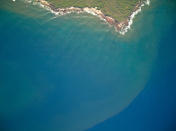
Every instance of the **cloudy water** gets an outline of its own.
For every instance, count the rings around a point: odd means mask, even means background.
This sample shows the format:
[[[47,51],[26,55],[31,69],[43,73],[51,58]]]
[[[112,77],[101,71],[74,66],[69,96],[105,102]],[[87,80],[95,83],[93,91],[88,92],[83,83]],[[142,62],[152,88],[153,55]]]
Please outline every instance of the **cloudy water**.
[[[143,12],[138,15],[135,20],[131,30],[127,34],[123,36],[119,34],[111,27],[94,16],[86,14],[71,14],[60,17],[56,17],[52,14],[36,5],[32,5],[28,3],[17,0],[14,2],[10,0],[2,0],[0,6],[0,15],[1,19],[0,24],[0,85],[0,127],[5,131],[36,131],[40,130],[45,131],[81,131],[92,127],[118,114],[127,108],[138,95],[143,91],[155,72],[158,59],[161,38],[169,32],[174,22],[173,17],[167,14],[173,9],[164,8],[161,16],[156,8],[160,8],[164,2],[158,5],[155,1],[152,6],[144,7]],[[168,23],[167,27],[163,28],[165,24],[163,17],[167,18]],[[167,5],[173,7],[173,3]]]

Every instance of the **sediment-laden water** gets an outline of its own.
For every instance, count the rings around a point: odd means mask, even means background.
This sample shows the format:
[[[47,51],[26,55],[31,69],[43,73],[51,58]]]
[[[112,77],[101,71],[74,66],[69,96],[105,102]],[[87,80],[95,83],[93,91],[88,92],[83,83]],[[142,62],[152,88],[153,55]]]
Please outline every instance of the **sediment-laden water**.
[[[0,24],[0,85],[0,127],[6,131],[36,131],[40,130],[45,131],[80,131],[85,130],[94,126],[113,116],[117,115],[128,107],[133,100],[143,91],[150,80],[153,76],[153,72],[157,71],[156,67],[159,63],[159,53],[162,43],[162,38],[169,36],[170,31],[173,27],[175,18],[171,12],[175,9],[174,5],[167,2],[156,3],[158,1],[151,2],[151,6],[144,9],[135,19],[130,31],[124,36],[118,34],[115,30],[94,16],[86,14],[71,14],[60,17],[56,17],[49,12],[37,6],[17,0],[14,2],[10,0],[2,0],[0,6],[0,15],[1,19]],[[170,58],[170,55],[166,54],[165,58],[169,58],[175,60],[175,57]],[[161,7],[164,3],[165,7]]]

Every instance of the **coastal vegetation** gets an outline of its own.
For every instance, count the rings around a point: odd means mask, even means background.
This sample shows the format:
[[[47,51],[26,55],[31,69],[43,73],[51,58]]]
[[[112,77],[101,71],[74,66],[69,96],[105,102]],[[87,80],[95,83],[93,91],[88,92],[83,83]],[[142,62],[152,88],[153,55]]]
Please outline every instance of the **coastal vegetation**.
[[[134,10],[136,6],[139,2],[144,1],[142,0],[45,0],[47,1],[51,4],[55,6],[56,8],[60,8],[73,7],[71,6],[76,7],[82,8],[87,7],[96,7],[104,13],[104,14],[113,18],[117,21],[123,21],[127,19],[127,17],[129,17]]]

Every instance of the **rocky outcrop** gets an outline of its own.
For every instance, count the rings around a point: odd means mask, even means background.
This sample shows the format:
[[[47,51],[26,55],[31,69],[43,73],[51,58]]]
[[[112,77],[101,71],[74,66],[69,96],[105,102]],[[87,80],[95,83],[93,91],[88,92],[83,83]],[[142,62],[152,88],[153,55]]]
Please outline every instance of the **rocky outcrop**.
[[[75,12],[77,13],[81,13],[85,12],[99,17],[99,18],[103,20],[114,27],[119,33],[124,34],[126,33],[132,24],[133,22],[133,20],[135,16],[136,15],[141,11],[141,7],[145,5],[145,4],[149,4],[150,3],[149,0],[144,1],[146,2],[139,1],[135,7],[134,10],[128,18],[127,16],[127,19],[121,22],[119,22],[113,18],[109,16],[104,15],[100,9],[99,11],[96,7],[94,8],[87,8],[89,7],[81,8],[74,7],[64,8],[57,8],[53,5],[49,3],[45,0],[37,0],[37,2],[39,2],[42,7],[46,7],[48,9],[53,13],[57,15],[63,15]]]

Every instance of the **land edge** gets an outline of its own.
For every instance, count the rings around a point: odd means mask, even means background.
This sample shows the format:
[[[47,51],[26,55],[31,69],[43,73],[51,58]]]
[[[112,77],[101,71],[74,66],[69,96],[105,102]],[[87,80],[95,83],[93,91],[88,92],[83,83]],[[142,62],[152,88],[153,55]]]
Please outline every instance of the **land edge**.
[[[148,5],[150,5],[150,0],[140,1],[137,3],[134,9],[131,13],[130,16],[127,17],[126,20],[120,22],[109,16],[104,15],[101,10],[98,10],[97,7],[93,7],[91,8],[87,7],[81,8],[75,7],[61,8],[57,8],[52,4],[48,2],[45,0],[34,0],[39,3],[40,6],[48,10],[49,10],[56,15],[61,15],[59,16],[65,15],[71,13],[88,13],[94,15],[98,17],[102,20],[103,20],[110,25],[112,25],[115,29],[118,32],[122,35],[126,34],[131,27],[131,26],[136,15],[140,12],[141,12],[143,6]]]

